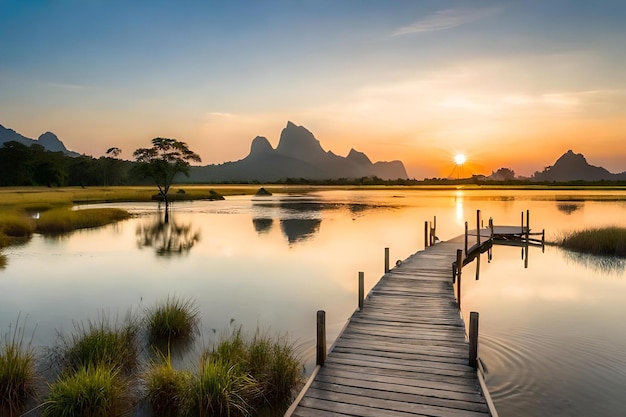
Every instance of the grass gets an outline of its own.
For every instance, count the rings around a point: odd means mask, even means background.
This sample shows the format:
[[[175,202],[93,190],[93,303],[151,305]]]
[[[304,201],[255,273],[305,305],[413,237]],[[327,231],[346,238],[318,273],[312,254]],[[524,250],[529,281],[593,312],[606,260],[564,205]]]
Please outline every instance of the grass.
[[[132,409],[134,403],[128,383],[120,374],[119,368],[112,366],[94,366],[88,365],[79,367],[75,372],[63,375],[58,381],[50,385],[50,390],[43,404],[43,417],[113,417],[127,415]]]
[[[147,325],[149,338],[152,343],[159,342],[184,341],[193,340],[198,331],[199,311],[193,300],[184,300],[175,296],[168,296],[166,300],[147,310]]]
[[[20,415],[27,400],[35,395],[35,386],[36,380],[35,369],[34,352],[29,343],[25,344],[23,338],[23,328],[19,328],[16,321],[16,326],[12,333],[6,334],[0,338],[0,415],[8,417],[18,416]]]
[[[569,233],[557,242],[558,245],[566,249],[578,252],[596,255],[622,257],[626,257],[626,228],[611,226],[613,227],[594,228],[586,229]]]
[[[138,348],[137,339],[138,327],[132,318],[128,318],[122,326],[113,325],[108,318],[102,317],[96,321],[89,321],[85,324],[75,323],[75,331],[69,336],[61,335],[60,351],[56,353],[63,369],[67,372],[75,371],[86,368],[95,368],[101,366],[115,367],[125,372],[130,373],[136,369],[138,362]]]
[[[175,370],[172,366],[170,356],[161,355],[158,361],[151,363],[145,377],[147,393],[147,397],[152,409],[154,415],[161,417],[182,417],[188,415],[190,406],[190,394],[192,379],[191,372]]]
[[[114,208],[101,208],[91,209],[73,210],[66,208],[58,208],[44,212],[36,222],[36,232],[44,234],[49,234],[53,235],[66,233],[80,229],[98,227],[102,226],[129,218],[130,214],[125,210]]]
[[[193,379],[191,387],[191,399],[190,416],[200,417],[247,416],[251,414],[253,410],[252,405],[260,393],[257,382],[237,366],[221,360],[203,359],[198,375]]]
[[[227,338],[223,338],[212,350],[203,352],[203,360],[224,363],[252,377],[258,383],[259,393],[254,399],[259,400],[256,405],[264,407],[280,407],[289,403],[292,398],[293,391],[302,381],[303,377],[302,372],[303,366],[296,353],[295,347],[283,336],[274,337],[257,329],[254,335],[246,337],[242,333],[242,329],[238,328]]]

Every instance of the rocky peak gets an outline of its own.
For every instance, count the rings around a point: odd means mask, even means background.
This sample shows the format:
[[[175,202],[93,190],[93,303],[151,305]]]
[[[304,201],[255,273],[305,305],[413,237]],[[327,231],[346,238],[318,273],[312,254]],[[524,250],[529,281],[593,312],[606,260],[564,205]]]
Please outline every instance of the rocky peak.
[[[282,130],[278,146],[277,145],[276,151],[281,154],[287,156],[300,159],[305,159],[318,158],[325,153],[319,142],[312,133],[302,126],[297,126],[290,121],[289,120],[286,127]]]
[[[252,155],[267,153],[274,150],[271,145],[267,138],[262,136],[258,136],[253,139],[251,146],[250,153]]]
[[[41,135],[40,135],[38,139],[38,143],[46,149],[50,151],[56,152],[60,151],[63,152],[68,151],[64,145],[53,132],[47,132]]]
[[[356,163],[360,165],[371,165],[372,163],[365,153],[357,151],[353,148],[352,147],[347,157],[348,160],[351,160]]]

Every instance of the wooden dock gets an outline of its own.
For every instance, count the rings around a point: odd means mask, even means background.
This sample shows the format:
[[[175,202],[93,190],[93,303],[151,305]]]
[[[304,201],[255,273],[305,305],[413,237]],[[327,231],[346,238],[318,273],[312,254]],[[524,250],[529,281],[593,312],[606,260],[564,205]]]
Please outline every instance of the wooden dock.
[[[385,274],[364,300],[362,309],[355,312],[326,357],[323,366],[318,366],[305,387],[285,416],[309,417],[314,416],[346,416],[380,417],[436,416],[441,417],[466,416],[497,416],[485,387],[481,385],[480,376],[469,363],[469,347],[463,322],[455,299],[452,281],[452,264],[457,260],[457,250],[463,249],[465,239],[463,235],[453,240],[436,244],[416,253]]]

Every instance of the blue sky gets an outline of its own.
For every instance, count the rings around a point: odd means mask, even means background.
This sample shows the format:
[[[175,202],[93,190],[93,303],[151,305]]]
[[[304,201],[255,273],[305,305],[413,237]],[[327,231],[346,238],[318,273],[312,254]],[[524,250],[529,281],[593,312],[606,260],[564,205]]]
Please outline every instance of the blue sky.
[[[585,154],[590,162],[616,172],[626,170],[626,105],[626,28],[626,2],[620,1],[315,1],[208,1],[0,0],[0,123],[32,138],[51,130],[72,150],[98,156],[111,146],[123,148],[125,158],[157,136],[173,137],[187,142],[209,164],[244,158],[254,137],[262,134],[276,147],[281,130],[289,120],[312,131],[325,149],[344,156],[353,147],[368,154],[372,160],[403,159],[412,177],[447,176],[455,153],[467,153],[470,170],[484,174],[505,165],[526,176],[548,165],[569,148]]]

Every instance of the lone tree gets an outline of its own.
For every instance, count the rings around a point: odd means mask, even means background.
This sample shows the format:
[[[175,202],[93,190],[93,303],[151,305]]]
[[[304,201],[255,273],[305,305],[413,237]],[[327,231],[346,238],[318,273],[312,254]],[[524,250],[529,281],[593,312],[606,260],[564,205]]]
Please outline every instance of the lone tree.
[[[151,178],[156,184],[159,190],[159,194],[165,203],[165,223],[169,220],[169,210],[168,192],[174,178],[178,173],[182,173],[188,177],[190,162],[201,162],[201,157],[189,149],[186,143],[174,139],[164,138],[153,138],[151,148],[139,148],[133,152],[133,156],[140,164],[139,168],[141,173],[146,177]]]

